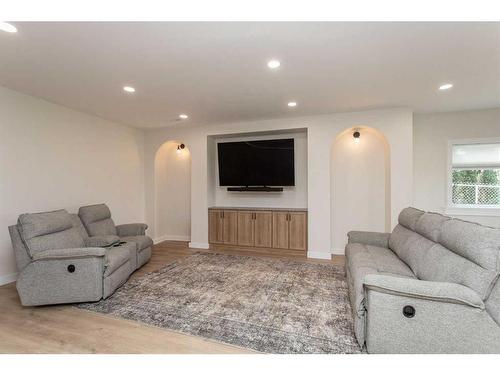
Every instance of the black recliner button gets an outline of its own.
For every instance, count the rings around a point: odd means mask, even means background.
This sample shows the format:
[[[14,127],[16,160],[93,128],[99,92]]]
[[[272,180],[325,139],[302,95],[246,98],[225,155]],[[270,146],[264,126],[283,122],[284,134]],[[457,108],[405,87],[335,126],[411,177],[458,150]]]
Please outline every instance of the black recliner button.
[[[69,273],[73,273],[75,270],[76,269],[74,265],[73,264],[69,264],[71,265],[68,265],[67,269]]]
[[[403,311],[403,315],[408,318],[413,318],[415,315],[415,308],[413,306],[407,305],[408,306],[404,306]]]

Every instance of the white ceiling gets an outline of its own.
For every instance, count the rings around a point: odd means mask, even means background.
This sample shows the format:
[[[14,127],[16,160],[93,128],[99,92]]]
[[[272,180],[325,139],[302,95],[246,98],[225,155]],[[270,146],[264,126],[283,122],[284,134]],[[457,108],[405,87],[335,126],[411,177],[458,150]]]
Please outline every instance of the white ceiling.
[[[404,106],[413,108],[417,112],[431,112],[500,107],[500,23],[168,23],[129,22],[125,23],[17,23],[18,34],[0,33],[0,84],[13,89],[111,120],[143,128],[161,127],[176,124],[179,113],[187,113],[190,117],[185,126],[269,118],[287,117],[384,107]],[[282,67],[273,72],[265,65],[270,58],[280,59]],[[454,82],[454,88],[445,92],[439,91],[437,86],[446,82]],[[138,91],[132,95],[123,92],[122,87],[128,83]],[[287,101],[298,101],[297,108],[287,108]]]

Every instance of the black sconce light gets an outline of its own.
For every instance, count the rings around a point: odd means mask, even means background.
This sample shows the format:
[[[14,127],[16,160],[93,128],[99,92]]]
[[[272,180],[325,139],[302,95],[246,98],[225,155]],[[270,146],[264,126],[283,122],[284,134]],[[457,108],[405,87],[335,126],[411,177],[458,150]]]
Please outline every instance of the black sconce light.
[[[360,133],[357,129],[353,134],[354,141],[356,144],[360,142]]]
[[[186,146],[182,143],[178,145],[177,148],[176,152],[178,153],[182,153],[181,152],[185,147]]]

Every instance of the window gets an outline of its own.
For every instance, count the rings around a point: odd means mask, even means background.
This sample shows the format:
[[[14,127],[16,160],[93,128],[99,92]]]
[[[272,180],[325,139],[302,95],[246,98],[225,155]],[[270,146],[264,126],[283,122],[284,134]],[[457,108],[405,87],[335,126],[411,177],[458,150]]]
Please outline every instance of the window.
[[[480,141],[465,143],[451,143],[450,152],[451,160],[449,174],[449,207],[467,209],[463,214],[475,214],[470,209],[481,209],[484,214],[486,214],[485,210],[490,214],[494,214],[490,209],[500,209],[500,141],[495,143],[484,143]]]

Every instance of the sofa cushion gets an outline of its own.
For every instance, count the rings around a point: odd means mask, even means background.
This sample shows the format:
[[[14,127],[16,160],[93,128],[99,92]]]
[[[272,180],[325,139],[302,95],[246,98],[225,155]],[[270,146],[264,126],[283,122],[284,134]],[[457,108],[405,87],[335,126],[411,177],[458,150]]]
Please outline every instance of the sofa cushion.
[[[409,267],[396,256],[390,249],[355,243],[351,243],[346,246],[346,256],[347,266],[351,273],[351,282],[354,287],[355,301],[356,310],[361,312],[364,308],[362,302],[364,297],[363,292],[363,288],[364,276],[368,274],[382,274],[395,275],[415,278],[415,276]]]
[[[152,239],[148,236],[128,236],[124,237],[121,237],[120,240],[122,241],[135,243],[137,247],[137,251],[140,251],[153,245],[153,243]]]
[[[419,269],[424,266],[422,264],[428,250],[432,248],[436,243],[415,232],[406,228],[399,223],[394,229],[390,236],[389,243],[390,249],[394,251],[398,257],[410,267],[414,274],[419,275]]]
[[[18,222],[18,229],[21,237],[31,257],[38,252],[55,249],[80,248],[85,246],[84,240],[77,229],[73,227],[70,215],[66,210],[59,210],[55,211],[20,215]]]
[[[442,232],[439,240],[440,244],[457,254],[485,268],[492,270],[497,269],[500,252],[500,229],[491,228],[479,224],[453,219],[443,224]]]
[[[421,235],[434,242],[438,242],[441,234],[443,224],[451,219],[450,217],[447,217],[437,213],[432,213],[428,212],[423,214],[418,220],[416,224],[415,231]]]
[[[107,205],[103,204],[97,204],[88,206],[80,207],[78,214],[86,229],[89,235],[90,236],[117,235],[116,227],[111,217],[111,213]]]
[[[110,235],[104,235],[102,236],[95,236],[86,238],[85,242],[86,242],[87,246],[94,247],[107,247],[116,244],[120,242],[120,238],[118,236]]]
[[[355,332],[358,341],[361,346],[364,344],[365,336],[365,310],[364,280],[366,275],[373,274],[394,275],[392,276],[415,278],[413,273],[408,266],[397,257],[390,249],[356,243],[351,243],[346,246],[346,265],[349,294],[349,298],[353,313]]]
[[[111,274],[116,270],[126,263],[130,260],[130,254],[127,248],[122,247],[118,245],[117,247],[113,247],[106,249],[106,256],[105,271],[104,276],[107,276]]]
[[[439,244],[435,244],[432,248],[428,250],[422,259],[420,267],[418,268],[417,277],[422,280],[443,282],[456,283],[466,286],[473,290],[480,295],[483,300],[487,298],[498,276],[498,272],[494,270],[488,270],[473,262],[459,255]]]
[[[398,220],[399,224],[411,230],[415,230],[416,224],[418,220],[424,213],[425,212],[412,207],[408,207],[408,208],[403,209],[399,215]]]

